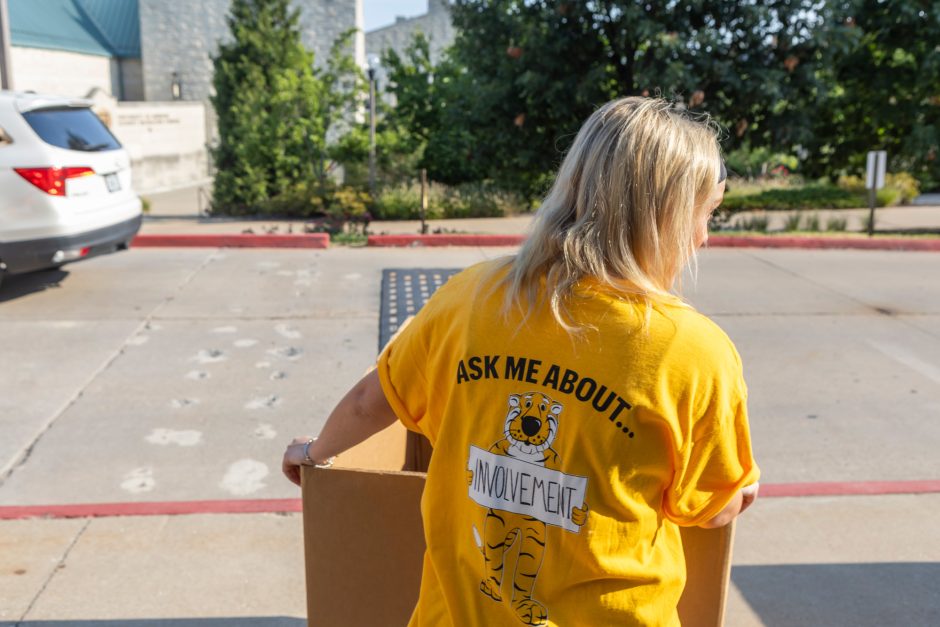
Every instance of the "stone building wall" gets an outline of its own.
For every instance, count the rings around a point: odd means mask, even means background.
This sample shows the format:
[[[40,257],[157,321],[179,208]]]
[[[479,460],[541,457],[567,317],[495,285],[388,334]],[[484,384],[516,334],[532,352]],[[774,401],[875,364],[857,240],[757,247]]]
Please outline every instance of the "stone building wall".
[[[230,40],[227,22],[230,0],[140,0],[141,43],[145,98],[149,101],[172,101],[171,87],[173,72],[177,72],[181,80],[184,100],[199,100],[209,104],[213,69],[211,57],[217,53],[219,42]],[[365,64],[365,44],[362,32],[362,0],[293,0],[292,5],[299,10],[302,41],[315,55],[315,63],[319,65],[327,59],[331,45],[338,36],[349,29],[358,28],[354,53],[359,63]]]
[[[452,24],[447,0],[428,0],[428,13],[412,18],[401,18],[394,24],[365,33],[367,55],[381,55],[386,49],[392,49],[402,56],[416,33],[421,30],[429,39],[432,63],[439,61],[445,49],[453,43],[455,36],[455,30]]]

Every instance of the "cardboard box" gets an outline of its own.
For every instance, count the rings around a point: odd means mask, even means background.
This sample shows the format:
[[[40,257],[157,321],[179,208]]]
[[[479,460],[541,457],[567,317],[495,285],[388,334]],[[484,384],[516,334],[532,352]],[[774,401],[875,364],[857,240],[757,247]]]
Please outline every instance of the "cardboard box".
[[[303,468],[303,507],[308,619],[308,627],[339,627],[367,625],[406,626],[417,600],[425,545],[420,510],[420,501],[431,451],[428,441],[397,423],[340,456],[332,469]],[[682,529],[689,579],[678,609],[683,626],[690,627],[717,627],[723,624],[725,602],[731,567],[733,524],[721,529],[707,530],[696,528]]]

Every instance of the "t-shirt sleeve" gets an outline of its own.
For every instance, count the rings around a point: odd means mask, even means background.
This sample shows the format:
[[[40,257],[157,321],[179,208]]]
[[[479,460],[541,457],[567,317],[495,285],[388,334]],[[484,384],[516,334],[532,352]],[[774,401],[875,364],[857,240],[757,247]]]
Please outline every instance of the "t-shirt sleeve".
[[[408,323],[399,332],[388,344],[378,358],[377,367],[380,382],[386,398],[399,420],[410,430],[418,432],[430,437],[425,419],[428,411],[428,388],[427,373],[430,336],[430,324],[426,310],[423,310]]]
[[[746,389],[743,378],[739,376],[727,383],[721,382],[710,388],[709,398],[701,415],[693,421],[686,438],[677,452],[673,480],[666,492],[664,500],[664,510],[669,519],[682,526],[695,526],[714,518],[732,499],[740,489],[758,481],[760,472],[753,458],[748,422]]]

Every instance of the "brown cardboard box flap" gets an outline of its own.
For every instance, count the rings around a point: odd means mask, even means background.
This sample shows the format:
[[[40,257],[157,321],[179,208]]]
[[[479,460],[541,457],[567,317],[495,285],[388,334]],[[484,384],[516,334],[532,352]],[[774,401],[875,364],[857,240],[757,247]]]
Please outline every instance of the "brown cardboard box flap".
[[[419,505],[425,479],[424,473],[404,472],[377,472],[341,469],[320,469],[304,467],[303,504],[308,616],[308,625],[336,627],[368,625],[405,626],[417,601],[425,545]]]

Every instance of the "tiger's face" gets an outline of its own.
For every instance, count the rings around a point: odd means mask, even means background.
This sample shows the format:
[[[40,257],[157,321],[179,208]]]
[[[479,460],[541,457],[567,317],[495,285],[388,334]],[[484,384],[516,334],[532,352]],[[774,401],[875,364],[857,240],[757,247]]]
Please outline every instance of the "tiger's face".
[[[509,410],[505,423],[505,434],[512,444],[527,452],[543,451],[551,446],[557,431],[557,419],[562,410],[563,406],[541,393],[534,392],[523,394],[511,394],[509,398]]]

